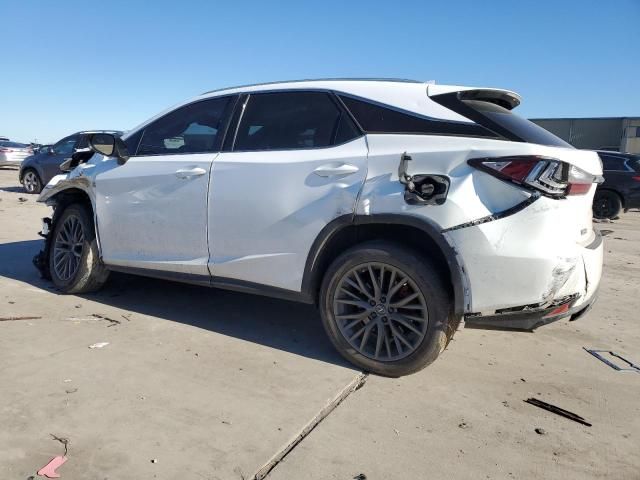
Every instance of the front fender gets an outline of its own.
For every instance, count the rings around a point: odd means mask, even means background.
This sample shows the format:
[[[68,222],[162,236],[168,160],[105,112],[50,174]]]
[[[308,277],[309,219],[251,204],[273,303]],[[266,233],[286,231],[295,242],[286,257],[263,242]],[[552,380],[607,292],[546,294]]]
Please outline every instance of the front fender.
[[[43,189],[38,197],[37,202],[45,203],[50,206],[54,206],[56,202],[54,197],[66,190],[79,190],[87,194],[90,199],[93,207],[94,201],[94,197],[92,187],[92,179],[80,173],[76,175],[74,171],[68,173],[55,176],[51,180]]]

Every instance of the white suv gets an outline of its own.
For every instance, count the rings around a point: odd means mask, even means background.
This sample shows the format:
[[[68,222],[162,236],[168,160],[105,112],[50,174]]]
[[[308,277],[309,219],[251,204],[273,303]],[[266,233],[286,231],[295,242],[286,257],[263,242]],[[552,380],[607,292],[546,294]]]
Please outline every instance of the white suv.
[[[397,376],[415,372],[436,359],[463,320],[467,326],[529,330],[563,317],[577,318],[592,305],[601,278],[602,238],[592,229],[592,199],[603,169],[596,153],[577,150],[548,132],[511,112],[521,99],[510,91],[384,80],[320,80],[256,85],[208,92],[157,115],[120,138],[96,132],[90,140],[92,151],[77,154],[67,167],[68,173],[53,178],[38,199],[55,207],[53,219],[45,219],[46,247],[33,261],[65,293],[79,293],[99,289],[113,270],[279,297],[318,305],[327,333],[338,350],[358,367],[384,375]]]

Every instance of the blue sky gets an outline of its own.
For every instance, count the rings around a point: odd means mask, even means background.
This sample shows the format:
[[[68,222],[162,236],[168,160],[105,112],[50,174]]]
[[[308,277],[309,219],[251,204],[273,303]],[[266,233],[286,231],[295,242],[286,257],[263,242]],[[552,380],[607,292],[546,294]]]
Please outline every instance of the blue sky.
[[[233,85],[276,80],[325,77],[397,77],[466,85],[502,87],[515,90],[525,98],[518,112],[529,117],[592,116],[640,116],[640,0],[541,0],[526,2],[515,0],[395,1],[241,1],[237,2],[138,0],[108,2],[0,0],[2,23],[0,31],[0,134],[19,141],[51,142],[77,130],[96,128],[127,130],[168,106],[208,90]]]

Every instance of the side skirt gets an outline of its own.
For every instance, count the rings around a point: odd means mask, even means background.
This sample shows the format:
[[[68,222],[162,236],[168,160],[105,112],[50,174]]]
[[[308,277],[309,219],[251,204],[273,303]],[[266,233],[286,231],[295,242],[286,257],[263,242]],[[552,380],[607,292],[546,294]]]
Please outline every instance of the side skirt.
[[[313,300],[310,296],[303,293],[255,283],[229,278],[185,273],[132,267],[107,265],[106,268],[112,271],[185,283],[201,286],[216,288],[276,298],[303,303],[314,304]]]

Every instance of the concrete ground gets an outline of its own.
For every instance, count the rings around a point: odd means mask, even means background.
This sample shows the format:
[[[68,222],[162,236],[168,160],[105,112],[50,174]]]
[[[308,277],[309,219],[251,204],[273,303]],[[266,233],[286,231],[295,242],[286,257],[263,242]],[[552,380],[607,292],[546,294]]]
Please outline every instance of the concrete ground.
[[[640,214],[631,212],[614,222],[596,225],[607,231],[605,269],[599,302],[587,316],[576,322],[561,321],[529,334],[462,329],[436,363],[419,373],[399,380],[367,376],[347,365],[333,350],[312,307],[288,302],[125,275],[114,275],[103,292],[84,296],[63,296],[39,277],[30,260],[40,247],[39,219],[50,212],[18,186],[16,171],[0,168],[0,478],[27,479],[54,456],[64,454],[64,445],[52,436],[68,439],[68,461],[58,470],[64,479],[248,479],[265,474],[267,479],[426,479],[533,478],[556,479],[640,479],[640,374],[617,372],[585,352],[582,347],[613,350],[640,364],[640,327],[638,317]],[[590,428],[523,402],[533,396],[579,414],[594,425]],[[110,342],[102,348],[89,349],[96,342]],[[25,320],[1,320],[12,317],[39,317]]]

